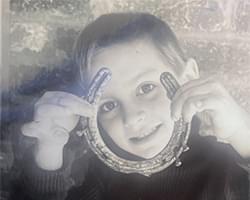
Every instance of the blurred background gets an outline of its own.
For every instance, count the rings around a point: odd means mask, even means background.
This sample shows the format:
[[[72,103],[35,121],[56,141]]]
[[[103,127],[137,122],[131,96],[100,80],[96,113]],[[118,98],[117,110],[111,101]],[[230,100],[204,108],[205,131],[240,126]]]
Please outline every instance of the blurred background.
[[[197,60],[200,67],[201,74],[206,76],[209,73],[216,73],[220,76],[223,83],[233,95],[246,109],[250,110],[250,106],[247,102],[250,96],[250,86],[248,83],[250,80],[250,0],[138,0],[9,0],[10,16],[9,23],[10,33],[10,50],[9,65],[2,68],[2,74],[3,88],[19,86],[23,81],[32,80],[41,69],[51,70],[55,67],[63,66],[71,57],[73,43],[79,32],[84,26],[102,14],[110,12],[123,12],[130,11],[149,12],[165,20],[175,32],[180,40],[183,48],[188,55],[193,57]],[[3,75],[8,73],[8,77]]]

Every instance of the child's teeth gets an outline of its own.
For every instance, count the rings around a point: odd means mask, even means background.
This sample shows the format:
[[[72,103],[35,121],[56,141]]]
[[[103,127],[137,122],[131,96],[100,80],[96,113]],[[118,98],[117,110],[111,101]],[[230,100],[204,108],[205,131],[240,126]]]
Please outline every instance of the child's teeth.
[[[148,132],[144,133],[139,136],[138,137],[138,138],[142,138],[146,136],[151,134],[156,128],[157,127],[154,128]]]

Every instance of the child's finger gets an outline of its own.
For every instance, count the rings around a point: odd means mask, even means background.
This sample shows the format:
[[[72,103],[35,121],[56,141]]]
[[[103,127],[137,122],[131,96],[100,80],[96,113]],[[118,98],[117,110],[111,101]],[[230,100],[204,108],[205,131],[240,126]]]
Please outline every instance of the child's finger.
[[[182,93],[188,92],[190,88],[191,89],[196,88],[196,87],[200,87],[201,85],[212,84],[218,84],[214,81],[214,77],[213,77],[209,76],[211,77],[205,78],[195,79],[188,82],[181,86],[177,91],[173,99],[174,100],[180,98],[178,97],[184,94]]]
[[[60,126],[56,126],[54,127],[53,128],[53,135],[57,138],[57,142],[60,143],[66,143],[68,140],[70,136],[69,135],[69,131],[64,128]]]
[[[72,111],[68,109],[63,106],[51,104],[41,104],[37,107],[36,107],[34,115],[34,120],[38,121],[39,119],[44,118],[48,118],[61,117],[66,116],[73,115],[73,113]]]
[[[217,94],[218,92],[215,87],[215,84],[213,83],[208,83],[206,84],[202,84],[198,86],[191,88],[188,89],[180,94],[179,94],[178,98],[175,96],[171,104],[171,116],[174,118],[179,118],[181,115],[181,110],[183,106],[183,105],[187,100],[188,99],[192,97],[209,94],[211,95],[218,96]]]
[[[49,103],[53,104],[57,104],[58,100],[58,99],[65,98],[71,98],[76,100],[77,101],[82,101],[84,100],[79,97],[73,94],[67,92],[59,91],[49,91],[45,93],[44,93],[42,97],[36,102],[35,106],[39,106],[41,104]]]
[[[193,119],[192,118],[196,113],[201,112],[207,110],[211,110],[216,109],[218,103],[216,99],[213,94],[207,94],[203,95],[195,96],[191,97],[185,101],[182,107],[181,114],[185,122],[189,122]]]
[[[81,116],[87,116],[85,117],[91,116],[94,112],[95,111],[94,106],[90,104],[86,101],[83,100],[79,101],[79,99],[75,99],[70,97],[66,97],[58,100],[57,104],[60,106],[65,108],[65,112],[75,114]]]
[[[27,123],[22,126],[21,129],[21,133],[26,136],[31,137],[37,137],[38,133],[37,132],[37,122],[32,121],[32,122]]]
[[[57,91],[53,91],[55,92],[46,92],[41,98],[35,105],[35,109],[43,110],[44,112],[48,111],[48,115],[50,111],[49,109],[52,109],[51,111],[53,111],[57,108],[53,108],[48,106],[51,105],[63,107],[65,108],[65,114],[76,114],[82,116],[89,116],[93,113],[94,109],[92,105],[91,105],[85,100],[75,95],[65,92]],[[62,110],[58,110],[58,111],[61,115]],[[45,107],[50,107],[49,108],[48,110],[48,108]]]

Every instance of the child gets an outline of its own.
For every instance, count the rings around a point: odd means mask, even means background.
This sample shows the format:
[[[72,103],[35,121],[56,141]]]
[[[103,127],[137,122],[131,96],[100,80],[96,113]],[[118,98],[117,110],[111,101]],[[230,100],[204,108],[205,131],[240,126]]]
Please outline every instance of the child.
[[[22,132],[25,136],[37,138],[37,142],[35,146],[22,162],[22,174],[23,186],[18,187],[22,194],[26,193],[23,199],[128,199],[164,199],[183,200],[248,199],[248,189],[249,184],[246,171],[239,167],[237,163],[246,161],[250,156],[250,148],[249,115],[237,104],[220,83],[212,78],[203,79],[199,77],[199,70],[194,59],[185,57],[174,34],[165,22],[149,14],[140,13],[104,14],[85,28],[80,34],[75,46],[75,60],[80,72],[77,78],[84,86],[88,85],[98,71],[104,66],[112,72],[112,78],[105,88],[98,104],[98,121],[112,143],[124,157],[128,156],[133,159],[150,159],[160,153],[170,140],[175,121],[182,117],[186,122],[193,123],[188,143],[190,150],[181,156],[183,164],[179,169],[173,165],[149,177],[136,174],[125,174],[114,171],[105,165],[90,151],[87,172],[78,185],[77,178],[82,175],[81,168],[87,164],[83,159],[83,155],[76,157],[76,153],[66,151],[69,146],[71,150],[78,147],[70,145],[69,138],[81,138],[75,134],[75,129],[80,117],[90,117],[95,112],[94,106],[76,95],[60,91],[46,92],[35,105],[34,121],[23,125]],[[171,72],[182,86],[175,95],[172,101],[167,98],[165,89],[160,82],[160,75],[164,72]],[[213,125],[212,137],[199,137],[199,120],[193,115],[204,111],[212,119]],[[21,194],[16,192],[19,200]]]

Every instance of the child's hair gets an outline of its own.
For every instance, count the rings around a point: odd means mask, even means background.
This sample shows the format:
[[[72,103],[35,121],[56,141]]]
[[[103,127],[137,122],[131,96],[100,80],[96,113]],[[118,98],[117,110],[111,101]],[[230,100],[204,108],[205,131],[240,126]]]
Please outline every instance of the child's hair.
[[[175,35],[170,28],[165,22],[158,18],[153,15],[145,13],[113,13],[111,14],[106,14],[101,16],[87,26],[80,34],[75,44],[74,53],[74,59],[77,65],[80,69],[80,74],[82,81],[86,81],[87,79],[88,70],[90,66],[91,58],[93,54],[97,49],[106,47],[110,45],[125,42],[131,41],[136,39],[145,38],[150,40],[164,57],[166,62],[171,66],[174,66],[175,71],[178,73],[183,65],[186,61],[186,58],[182,50],[179,45]]]

